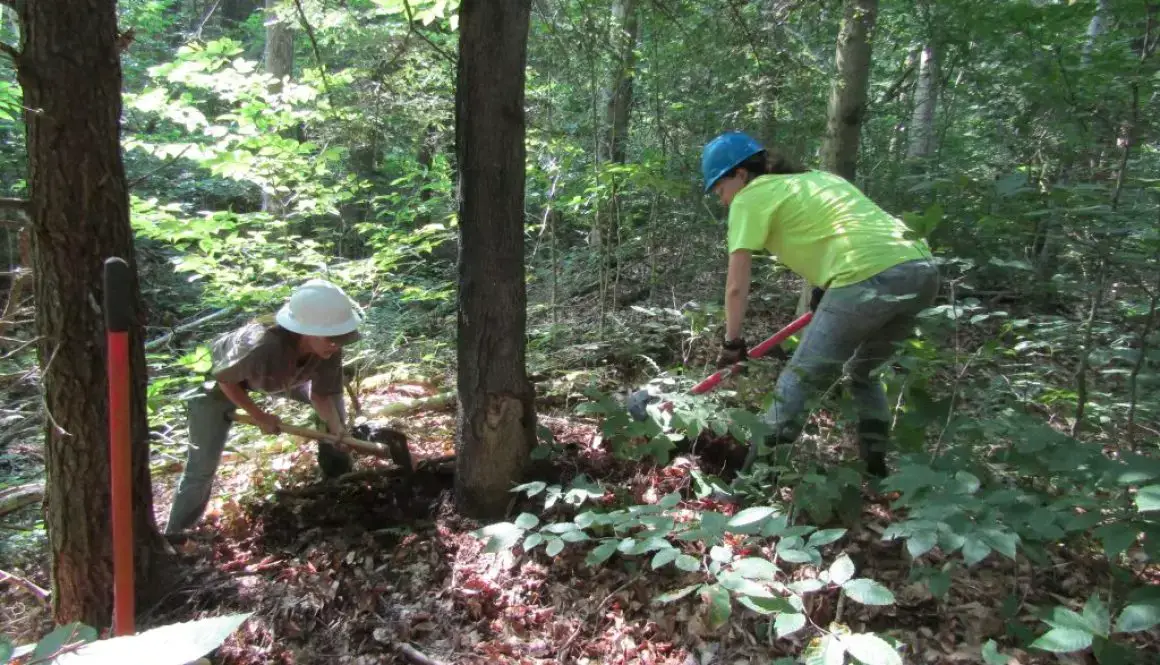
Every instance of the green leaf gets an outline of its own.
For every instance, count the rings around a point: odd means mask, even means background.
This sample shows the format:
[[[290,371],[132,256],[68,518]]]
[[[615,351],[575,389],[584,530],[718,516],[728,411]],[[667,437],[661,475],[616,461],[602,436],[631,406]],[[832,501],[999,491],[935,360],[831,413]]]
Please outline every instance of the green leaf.
[[[983,645],[982,652],[982,657],[987,665],[1008,665],[1010,659],[1006,656],[1002,655],[998,650],[997,644],[993,639],[988,641]]]
[[[739,603],[762,615],[786,613],[793,613],[797,611],[792,606],[786,599],[779,597],[768,597],[741,595],[737,597]]]
[[[1131,633],[1148,630],[1160,623],[1160,600],[1131,603],[1126,606],[1119,616],[1116,625],[1116,632]]]
[[[1053,628],[1071,629],[1078,630],[1094,634],[1099,632],[1099,628],[1091,623],[1086,617],[1074,611],[1062,606],[1052,608],[1050,615],[1043,618],[1043,621]]]
[[[732,569],[743,577],[753,580],[773,580],[779,571],[776,565],[765,559],[757,557],[749,557],[736,560],[732,564]]]
[[[781,512],[777,508],[765,506],[747,508],[739,512],[729,519],[727,523],[729,527],[742,527],[758,523]]]
[[[657,551],[651,562],[651,568],[654,570],[658,569],[674,561],[680,553],[678,549],[671,547],[670,548]]]
[[[715,630],[726,623],[731,613],[731,596],[727,589],[719,585],[711,585],[702,590],[702,596],[708,607],[707,624],[709,628]]]
[[[6,636],[0,635],[0,665],[5,665],[11,661],[15,648],[13,644]]]
[[[783,549],[779,547],[777,553],[779,557],[791,563],[802,564],[812,562],[814,559],[813,555],[805,550],[790,548]]]
[[[701,564],[700,560],[689,555],[680,554],[675,561],[675,564],[678,569],[688,572],[698,572],[701,568]]]
[[[614,539],[609,539],[589,552],[586,558],[586,564],[592,566],[600,564],[609,559],[617,551],[618,542]]]
[[[1098,595],[1093,593],[1089,598],[1083,609],[1083,617],[1091,628],[1095,629],[1096,634],[1106,638],[1109,634],[1110,626],[1110,613],[1108,608],[1101,600]]]
[[[800,630],[806,626],[807,620],[804,614],[799,613],[785,612],[776,617],[774,624],[775,631],[778,638],[784,638]]]
[[[816,548],[835,542],[844,536],[848,530],[844,529],[830,529],[817,531],[810,536],[807,545]]]
[[[845,658],[845,648],[840,639],[835,634],[828,634],[821,638],[812,640],[803,653],[803,659],[806,665],[843,665]]]
[[[485,526],[476,532],[478,537],[487,537],[488,541],[484,551],[488,553],[495,553],[509,549],[515,545],[524,534],[524,530],[509,522],[501,522]]]
[[[546,552],[548,556],[555,557],[563,551],[565,544],[561,538],[558,537],[549,539],[546,546]]]
[[[92,642],[99,638],[97,631],[91,627],[78,622],[73,622],[56,628],[38,642],[32,654],[32,660],[45,660],[59,651],[64,647],[71,644]]]
[[[938,543],[938,531],[923,531],[913,534],[906,542],[906,547],[911,557],[917,559],[934,548]]]
[[[866,665],[902,665],[903,661],[899,653],[885,640],[871,633],[846,635],[840,638],[845,650],[856,659]]]
[[[539,524],[539,519],[536,515],[528,513],[522,513],[515,521],[515,526],[525,530],[531,529],[535,527]]]
[[[1016,549],[1019,541],[1019,537],[1016,533],[999,531],[994,529],[985,529],[982,533],[983,538],[988,545],[996,551],[1010,559],[1014,560],[1016,557]]]
[[[1111,560],[1113,560],[1132,546],[1138,537],[1138,530],[1133,524],[1126,522],[1115,522],[1098,527],[1092,534],[1102,542],[1106,556]]]
[[[669,592],[657,596],[653,599],[653,603],[660,604],[670,603],[685,597],[703,585],[699,583],[697,583]]]
[[[1029,647],[1056,653],[1068,653],[1082,650],[1091,646],[1093,639],[1092,633],[1086,631],[1069,628],[1054,628],[1033,642]]]
[[[1160,484],[1156,484],[1140,488],[1135,497],[1135,503],[1138,511],[1142,512],[1160,510]]]
[[[855,573],[855,565],[847,554],[844,553],[833,561],[829,569],[830,582],[840,586],[851,580]]]
[[[722,563],[728,563],[733,557],[733,552],[731,547],[723,546],[713,546],[710,550],[710,559]]]
[[[681,495],[677,492],[671,492],[660,499],[658,503],[661,507],[670,509],[675,507],[681,502]]]
[[[798,594],[804,594],[818,591],[826,586],[821,581],[815,578],[807,578],[789,584],[788,588]]]
[[[992,551],[991,547],[980,539],[972,536],[967,538],[963,544],[962,551],[964,559],[968,566],[972,566],[984,560]]]
[[[589,535],[583,531],[579,530],[572,530],[561,534],[561,538],[564,542],[569,543],[583,542],[590,540]]]
[[[138,634],[96,641],[96,631],[91,631],[93,641],[57,660],[62,665],[76,663],[114,663],[147,662],[159,665],[183,664],[193,662],[219,647],[253,613],[241,613],[214,617],[163,626]]]
[[[863,578],[851,580],[842,585],[843,592],[853,600],[862,604],[881,606],[895,604],[894,594],[887,588],[874,580]]]
[[[537,533],[531,533],[524,540],[522,546],[525,552],[529,552],[539,545],[544,541],[544,535]]]

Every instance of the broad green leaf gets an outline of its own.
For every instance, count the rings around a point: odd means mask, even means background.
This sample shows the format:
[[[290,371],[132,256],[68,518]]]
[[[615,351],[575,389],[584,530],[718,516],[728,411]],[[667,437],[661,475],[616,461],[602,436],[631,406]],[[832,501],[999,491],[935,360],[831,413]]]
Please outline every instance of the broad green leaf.
[[[675,566],[679,569],[688,572],[696,572],[701,570],[701,563],[699,559],[689,555],[681,554],[675,559]]]
[[[796,593],[802,594],[815,592],[820,590],[826,586],[819,580],[815,578],[808,578],[790,583],[787,587]]]
[[[702,596],[707,605],[707,624],[710,629],[717,629],[727,622],[731,613],[731,596],[727,589],[719,585],[710,585],[702,590]]]
[[[1133,603],[1126,606],[1120,614],[1116,624],[1116,632],[1131,633],[1149,630],[1160,623],[1160,600]]]
[[[654,570],[658,569],[674,561],[680,553],[678,549],[671,547],[666,549],[662,549],[656,552],[651,562],[651,568]]]
[[[871,633],[846,635],[840,638],[847,652],[856,659],[866,665],[902,665],[903,661],[899,653],[885,640]]]
[[[770,590],[757,582],[744,578],[732,570],[717,577],[720,585],[738,594],[760,598],[773,598],[774,596]]]
[[[522,513],[515,521],[515,525],[520,528],[526,530],[536,527],[539,523],[539,518],[535,515],[528,513]]]
[[[830,582],[840,586],[852,579],[855,573],[855,565],[847,554],[843,553],[831,564],[829,570]]]
[[[91,642],[97,640],[99,636],[96,630],[78,622],[73,622],[56,628],[38,642],[32,654],[32,661],[46,659],[55,654],[63,647],[71,644]]]
[[[673,602],[685,597],[696,590],[703,585],[699,583],[687,586],[655,597],[652,601],[656,604],[663,604]]]
[[[561,535],[561,539],[565,542],[570,543],[583,542],[591,539],[589,535],[583,531],[579,530],[566,531]]]
[[[842,585],[843,592],[854,601],[867,605],[891,605],[895,603],[894,594],[887,588],[874,580],[866,578],[860,578],[851,580]]]
[[[816,548],[835,542],[844,536],[848,530],[844,529],[830,529],[814,532],[809,538],[807,542],[808,546]]]
[[[1091,646],[1093,639],[1092,633],[1086,631],[1068,628],[1054,628],[1033,642],[1029,647],[1056,653],[1068,653],[1082,650]]]
[[[675,507],[681,502],[681,495],[677,492],[673,492],[662,497],[658,503],[661,507],[670,509]]]
[[[729,562],[733,557],[733,552],[731,547],[723,546],[715,546],[710,549],[710,556],[711,560],[723,563]]]
[[[1102,602],[1098,594],[1092,594],[1083,608],[1083,617],[1090,626],[1096,630],[1096,634],[1106,638],[1109,634],[1110,628],[1110,615],[1108,607]]]
[[[741,595],[737,597],[739,603],[762,615],[789,613],[795,613],[796,611],[793,607],[786,599],[779,597],[754,597],[745,595]]]
[[[989,640],[983,645],[982,652],[982,657],[987,665],[1008,665],[1010,659],[999,652],[997,644],[994,640]]]
[[[815,559],[811,553],[804,550],[790,548],[784,549],[778,548],[777,553],[779,557],[791,563],[801,564],[811,562]]]
[[[728,520],[728,527],[741,527],[755,524],[780,512],[777,508],[765,506],[747,508],[739,512]]]
[[[964,559],[968,566],[972,566],[984,560],[992,551],[991,547],[980,539],[976,537],[967,537],[962,547],[962,552]]]
[[[0,665],[6,665],[11,660],[15,650],[13,643],[5,636],[0,635]]]
[[[988,545],[996,551],[1010,559],[1014,560],[1016,557],[1016,551],[1019,538],[1017,534],[1010,532],[1005,532],[992,529],[987,529],[982,532],[983,538]]]
[[[617,551],[618,542],[613,539],[609,539],[589,552],[586,558],[586,563],[591,566],[600,564],[609,559]]]
[[[532,497],[546,489],[547,485],[544,481],[534,481],[513,487],[510,491],[513,492],[519,492],[526,491],[528,497]]]
[[[1138,530],[1131,522],[1115,522],[1098,527],[1092,534],[1102,542],[1106,556],[1111,560],[1113,560],[1133,545],[1138,537]]]
[[[552,538],[547,542],[546,549],[547,556],[554,557],[563,551],[565,544],[563,540],[557,537],[558,538]]]
[[[1160,484],[1153,485],[1142,487],[1137,491],[1135,498],[1135,503],[1138,511],[1142,512],[1160,510]]]
[[[1083,631],[1095,634],[1099,632],[1099,628],[1091,623],[1086,617],[1070,609],[1060,606],[1052,608],[1050,615],[1044,618],[1043,621],[1053,628],[1072,629]]]
[[[529,552],[539,545],[544,541],[544,535],[537,533],[531,533],[524,540],[522,546],[525,552]]]
[[[487,553],[495,553],[509,549],[517,543],[524,534],[524,530],[509,522],[501,522],[485,526],[476,532],[478,536],[485,537],[489,539],[484,550]]]
[[[911,557],[917,559],[931,550],[938,544],[939,536],[937,531],[923,531],[913,534],[906,542],[906,547]]]
[[[114,663],[147,662],[151,665],[184,665],[197,660],[220,646],[252,613],[225,615],[163,626],[134,635],[90,642],[79,649],[57,658],[53,663],[60,665],[84,665],[90,663]]]
[[[837,635],[829,634],[811,641],[803,653],[803,659],[806,665],[842,665],[845,661],[845,648]]]
[[[806,626],[807,620],[804,614],[799,613],[785,612],[776,617],[774,624],[775,631],[778,638],[784,638],[800,630]]]
[[[749,579],[756,580],[773,580],[779,571],[776,565],[765,559],[757,557],[748,557],[736,560],[732,564],[732,569],[742,576]]]

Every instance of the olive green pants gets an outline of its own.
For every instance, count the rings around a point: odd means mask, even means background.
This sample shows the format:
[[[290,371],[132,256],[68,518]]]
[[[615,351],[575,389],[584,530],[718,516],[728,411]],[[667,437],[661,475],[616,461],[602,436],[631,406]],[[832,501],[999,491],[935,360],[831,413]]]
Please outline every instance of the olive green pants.
[[[165,529],[165,534],[175,534],[191,527],[201,518],[209,502],[213,483],[233,422],[229,417],[238,407],[216,386],[207,392],[192,399],[189,404],[187,418],[190,443],[185,467],[173,499],[169,519]],[[324,476],[335,477],[352,469],[352,461],[348,453],[341,451],[332,444],[319,441],[318,446],[318,462]],[[309,383],[289,391],[288,396],[297,401],[309,404]],[[342,394],[334,396],[339,415],[344,422],[346,417]],[[318,429],[326,429],[324,424]]]

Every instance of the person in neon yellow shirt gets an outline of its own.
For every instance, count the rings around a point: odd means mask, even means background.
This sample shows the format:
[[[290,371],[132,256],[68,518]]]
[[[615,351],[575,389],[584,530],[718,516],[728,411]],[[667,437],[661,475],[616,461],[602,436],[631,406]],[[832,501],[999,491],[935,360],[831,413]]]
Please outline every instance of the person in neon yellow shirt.
[[[826,390],[836,379],[845,378],[857,407],[860,454],[867,471],[878,478],[887,475],[885,454],[888,449],[890,413],[883,386],[874,374],[890,358],[896,343],[912,335],[917,314],[932,304],[940,288],[939,272],[926,242],[910,236],[906,225],[880,208],[845,178],[827,172],[803,169],[771,155],[755,140],[740,132],[725,132],[706,145],[701,158],[706,192],[713,191],[728,208],[728,272],[725,297],[726,331],[717,365],[723,367],[747,359],[747,345],[741,333],[750,287],[752,253],[765,250],[816,287],[811,307],[815,312],[792,359],[778,378],[773,401],[764,419],[775,431],[767,442],[773,445],[795,441],[804,424],[805,404],[810,395]],[[758,455],[758,444],[752,442],[745,467],[750,468]]]

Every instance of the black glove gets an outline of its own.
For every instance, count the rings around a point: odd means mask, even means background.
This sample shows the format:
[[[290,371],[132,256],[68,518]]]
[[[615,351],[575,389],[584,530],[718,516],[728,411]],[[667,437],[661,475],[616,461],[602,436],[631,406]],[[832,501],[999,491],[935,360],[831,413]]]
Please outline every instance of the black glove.
[[[824,296],[825,290],[819,287],[815,287],[812,291],[809,306],[810,312],[815,312],[820,302]]]
[[[739,338],[734,340],[726,340],[723,344],[717,358],[716,367],[721,368],[730,367],[737,363],[748,359],[747,345],[744,339]]]

